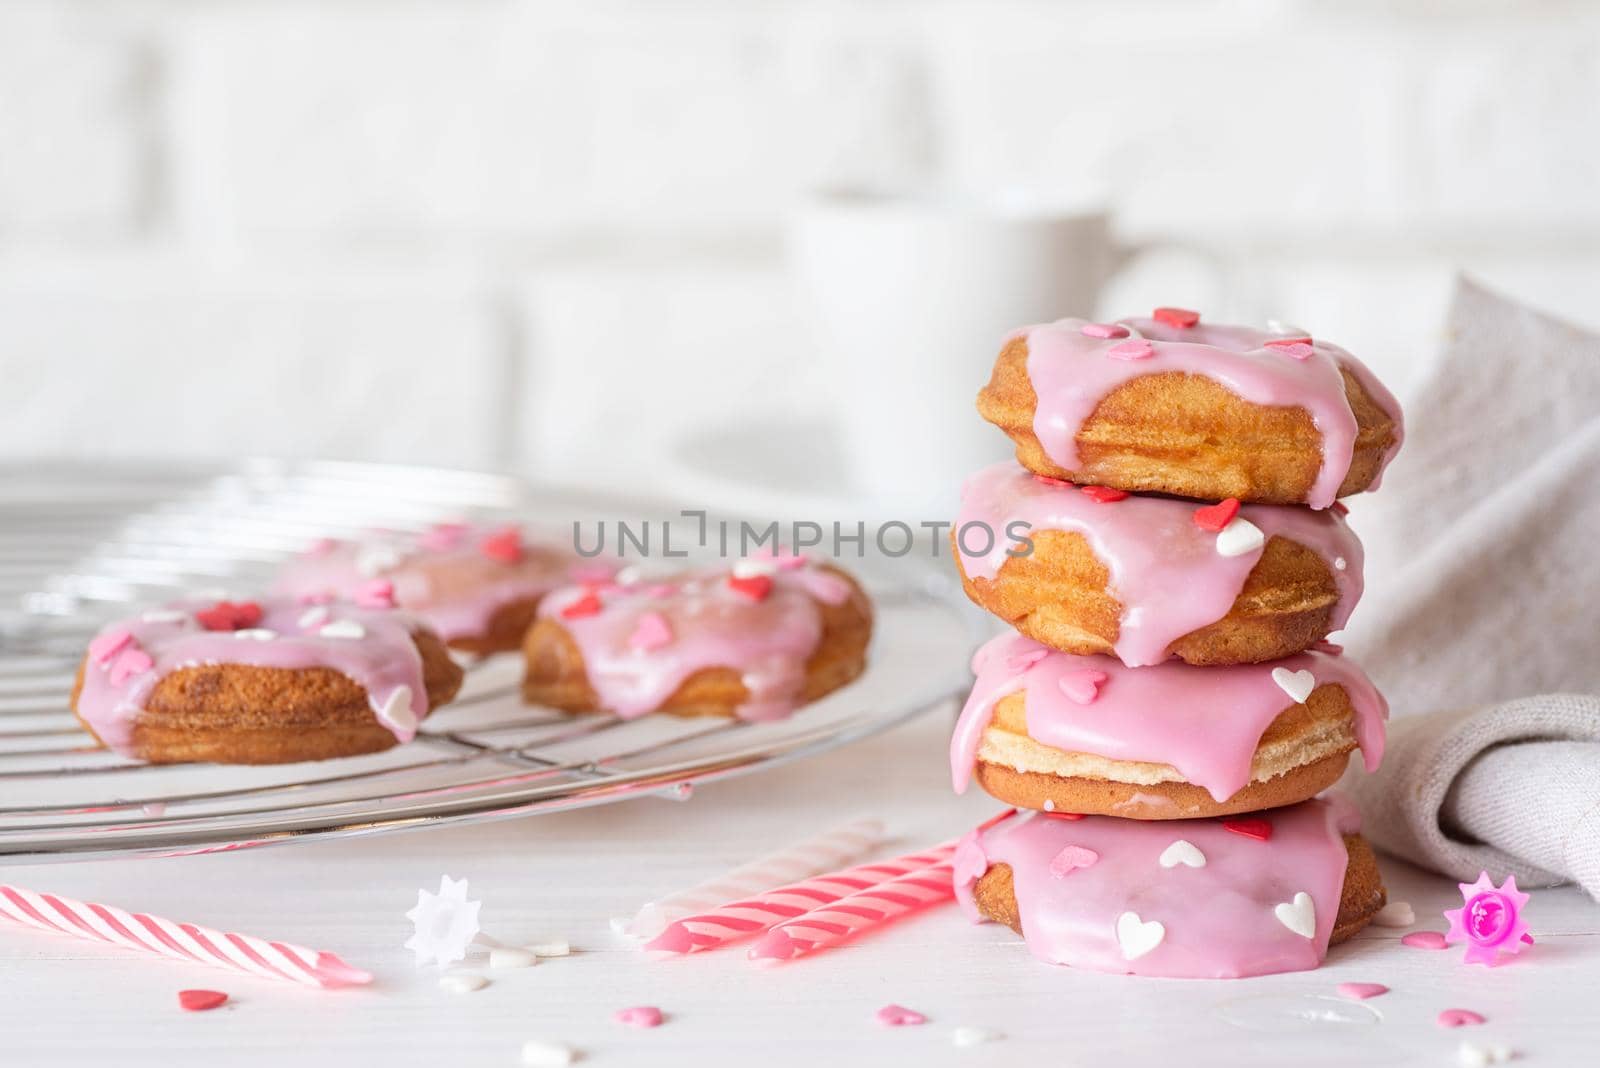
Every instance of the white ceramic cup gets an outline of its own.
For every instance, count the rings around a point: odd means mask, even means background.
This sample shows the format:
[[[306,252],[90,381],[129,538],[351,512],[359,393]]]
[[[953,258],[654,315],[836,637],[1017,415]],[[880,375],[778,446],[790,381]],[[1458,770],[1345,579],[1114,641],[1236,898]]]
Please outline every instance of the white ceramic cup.
[[[804,305],[814,323],[815,343],[837,386],[836,405],[853,494],[869,519],[951,519],[962,479],[985,463],[1011,455],[1010,441],[973,411],[974,397],[988,377],[1004,336],[1013,328],[1072,315],[1093,316],[1101,289],[1140,250],[1121,246],[1112,237],[1109,214],[1102,210],[1070,212],[999,203],[839,192],[814,196],[793,216],[789,250]]]

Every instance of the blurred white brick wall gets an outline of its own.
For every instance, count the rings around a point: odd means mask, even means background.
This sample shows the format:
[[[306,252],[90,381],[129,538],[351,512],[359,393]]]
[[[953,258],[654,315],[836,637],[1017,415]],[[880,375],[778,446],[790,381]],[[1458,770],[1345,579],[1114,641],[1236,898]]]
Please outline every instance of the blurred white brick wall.
[[[813,360],[783,261],[783,220],[806,191],[829,185],[1027,187],[1066,199],[1107,198],[1129,238],[1202,246],[1223,278],[1196,289],[1193,274],[1147,265],[1112,288],[1103,311],[1203,298],[1215,314],[1287,316],[1356,349],[1405,387],[1423,371],[1456,266],[1582,321],[1600,316],[1600,7],[1549,0],[1509,4],[980,0],[688,0],[396,0],[12,0],[0,5],[0,384],[0,459],[65,453],[93,456],[319,455],[506,467],[549,477],[663,479],[675,470],[669,443],[717,421],[825,412],[836,389]]]

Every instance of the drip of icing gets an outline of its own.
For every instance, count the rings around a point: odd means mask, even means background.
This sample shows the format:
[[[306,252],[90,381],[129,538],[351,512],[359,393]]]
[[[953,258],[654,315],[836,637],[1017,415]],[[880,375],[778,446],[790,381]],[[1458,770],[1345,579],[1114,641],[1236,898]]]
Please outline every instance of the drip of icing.
[[[1188,782],[1206,789],[1216,801],[1226,800],[1250,782],[1251,760],[1268,725],[1294,702],[1273,678],[1273,670],[1310,671],[1317,683],[1342,685],[1354,709],[1354,732],[1368,772],[1375,770],[1382,758],[1388,705],[1367,678],[1348,658],[1312,651],[1265,664],[1198,668],[1177,662],[1131,669],[1108,657],[1083,657],[1048,649],[1043,657],[1033,655],[1046,647],[1019,634],[1003,634],[982,645],[972,661],[977,680],[954,730],[950,751],[953,786],[964,793],[996,704],[1009,693],[1024,692],[1027,733],[1037,742],[1063,751],[1088,753],[1110,759],[1171,765]],[[1062,690],[1062,679],[1085,669],[1106,674],[1094,701],[1082,705]]]
[[[1028,345],[1027,372],[1038,400],[1033,425],[1044,452],[1059,466],[1070,471],[1078,467],[1077,433],[1106,396],[1135,377],[1166,372],[1193,374],[1212,379],[1248,402],[1268,406],[1305,408],[1322,435],[1322,464],[1306,503],[1316,510],[1332,505],[1353,459],[1357,425],[1347,397],[1341,370],[1348,370],[1395,423],[1395,439],[1380,465],[1380,472],[1398,448],[1403,435],[1400,406],[1362,363],[1340,347],[1317,339],[1303,359],[1266,346],[1278,336],[1248,327],[1202,323],[1186,328],[1142,318],[1119,320],[1134,340],[1148,340],[1151,356],[1133,361],[1108,357],[1110,348],[1130,343],[1085,335],[1085,320],[1069,318],[1020,330]]]
[[[495,611],[512,602],[542,597],[553,589],[575,582],[608,579],[617,569],[615,562],[583,559],[567,548],[515,539],[515,529],[450,523],[411,535],[387,533],[356,541],[323,542],[283,565],[276,582],[275,591],[294,597],[334,596],[354,600],[378,578],[391,582],[394,600],[429,624],[446,642],[484,634]],[[509,556],[504,550],[508,535],[517,542]]]
[[[1264,545],[1232,557],[1218,552],[1218,532],[1204,530],[1193,522],[1198,503],[1169,498],[1136,496],[1101,504],[1075,487],[1041,482],[1012,460],[990,466],[969,477],[963,487],[957,532],[970,523],[986,524],[994,536],[986,552],[970,555],[956,538],[963,567],[969,577],[993,579],[1018,544],[1007,532],[1014,521],[1030,524],[1025,536],[1049,529],[1081,533],[1110,574],[1111,592],[1123,606],[1115,652],[1126,665],[1143,666],[1162,662],[1172,641],[1225,617],[1264,550]],[[1282,536],[1317,552],[1327,563],[1339,591],[1329,630],[1342,629],[1361,595],[1363,552],[1360,543],[1340,514],[1284,506],[1245,505],[1237,513],[1270,537]],[[985,548],[987,538],[969,537],[974,548]]]
[[[162,678],[176,670],[203,665],[234,664],[283,669],[328,668],[347,676],[365,689],[375,717],[402,742],[411,740],[428,707],[421,655],[412,636],[420,627],[414,617],[402,612],[332,602],[321,615],[309,619],[306,607],[292,599],[280,598],[261,601],[262,616],[254,630],[272,637],[241,641],[239,631],[205,629],[193,614],[211,607],[210,601],[176,602],[161,612],[109,624],[100,635],[126,631],[131,640],[118,656],[137,652],[150,661],[134,672],[118,672],[116,658],[98,664],[92,655],[86,666],[76,711],[108,747],[126,756],[132,755],[133,730],[147,698]]]
[[[1030,951],[1044,961],[1099,971],[1180,978],[1230,978],[1312,969],[1322,962],[1337,917],[1348,858],[1342,836],[1360,830],[1355,808],[1336,795],[1275,810],[1268,815],[1275,828],[1269,843],[1231,834],[1216,820],[1184,820],[1181,825],[1093,816],[1071,823],[1040,814],[1014,818],[977,834],[972,846],[988,865],[1009,864],[1023,935]],[[1313,921],[1311,938],[1295,932],[1277,917],[1278,906],[1295,901],[1299,893],[1309,896]],[[1071,846],[1095,852],[1098,861],[1061,879],[1051,873],[1051,861]],[[1205,866],[1162,867],[1161,855],[1180,837],[1205,854]],[[968,867],[956,880],[956,897],[969,918],[979,920],[973,889],[978,877]]]
[[[745,720],[782,719],[795,709],[804,685],[806,664],[821,639],[823,626],[819,603],[840,604],[850,596],[851,586],[838,575],[807,562],[803,567],[773,570],[769,586],[759,598],[730,584],[733,574],[724,568],[684,575],[668,583],[642,582],[558,589],[541,602],[538,615],[560,622],[583,657],[588,679],[605,708],[626,720],[654,711],[689,677],[702,669],[729,668],[739,673],[750,697],[736,711]],[[563,610],[592,595],[600,602],[598,612],[567,615]],[[666,641],[636,642],[641,625],[667,637]]]

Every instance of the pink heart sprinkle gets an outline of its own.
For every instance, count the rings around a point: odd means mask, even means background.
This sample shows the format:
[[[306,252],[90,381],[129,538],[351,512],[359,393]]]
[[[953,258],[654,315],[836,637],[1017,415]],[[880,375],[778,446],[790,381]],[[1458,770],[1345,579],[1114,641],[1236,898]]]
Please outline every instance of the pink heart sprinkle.
[[[628,640],[630,648],[648,651],[660,648],[672,642],[673,635],[667,620],[659,613],[648,613],[641,616]]]
[[[1012,674],[1020,674],[1048,656],[1048,650],[1042,649],[1035,649],[1016,654],[1008,658],[1006,664],[1008,671]]]
[[[153,659],[142,650],[134,646],[121,651],[110,665],[109,680],[113,686],[119,686],[130,678],[153,668]]]
[[[624,1025],[639,1028],[653,1028],[658,1026],[662,1023],[663,1015],[658,1007],[652,1006],[634,1006],[618,1010],[614,1015],[614,1020]]]
[[[132,642],[132,634],[126,628],[118,628],[94,638],[87,649],[91,657],[96,663],[105,664],[118,652]]]
[[[1091,322],[1084,324],[1080,329],[1083,335],[1095,338],[1105,339],[1126,338],[1129,334],[1129,329],[1119,324],[1106,324]]]
[[[1099,687],[1108,680],[1107,673],[1091,669],[1084,669],[1065,673],[1058,682],[1059,687],[1068,698],[1080,705],[1088,705],[1097,699]]]
[[[1364,1000],[1387,993],[1390,989],[1383,984],[1362,982],[1342,982],[1337,985],[1336,992],[1343,997],[1359,1000]]]
[[[1440,1012],[1437,1018],[1437,1023],[1440,1027],[1449,1028],[1455,1028],[1467,1025],[1479,1025],[1485,1023],[1485,1017],[1475,1011],[1460,1009],[1447,1009]]]
[[[883,1025],[893,1027],[922,1025],[927,1022],[926,1016],[920,1013],[896,1004],[891,1003],[880,1008],[875,1015],[876,1020]]]
[[[1443,933],[1436,931],[1418,931],[1407,934],[1401,938],[1401,944],[1414,948],[1441,950],[1446,948],[1446,941]]]
[[[1058,852],[1049,865],[1048,870],[1053,878],[1063,878],[1076,869],[1091,867],[1099,860],[1099,854],[1091,849],[1074,845],[1068,845]]]
[[[1313,355],[1315,351],[1312,345],[1302,342],[1268,342],[1267,346],[1280,353],[1302,361]]]
[[[1139,360],[1152,357],[1154,353],[1153,347],[1149,341],[1144,339],[1130,339],[1113,346],[1105,352],[1108,358],[1129,361]]]

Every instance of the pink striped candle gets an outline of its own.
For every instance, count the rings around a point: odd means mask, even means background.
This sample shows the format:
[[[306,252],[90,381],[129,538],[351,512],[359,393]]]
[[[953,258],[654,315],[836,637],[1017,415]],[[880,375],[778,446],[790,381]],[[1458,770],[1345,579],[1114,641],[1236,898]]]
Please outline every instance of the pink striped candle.
[[[371,974],[351,966],[333,954],[252,936],[220,931],[102,905],[0,884],[0,916],[33,928],[111,944],[180,961],[203,964],[261,977],[327,988],[371,983]]]
[[[799,917],[811,910],[949,859],[956,845],[952,841],[924,851],[879,862],[864,864],[773,889],[762,894],[728,903],[716,909],[676,921],[643,948],[650,952],[663,955],[678,955],[707,950],[738,939],[758,934],[781,922]]]
[[[954,894],[952,864],[946,860],[852,894],[772,927],[748,952],[749,959],[759,961],[781,961],[793,959],[840,943],[901,916],[951,898]]]

